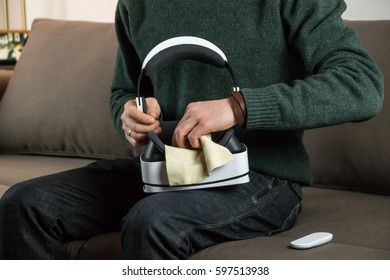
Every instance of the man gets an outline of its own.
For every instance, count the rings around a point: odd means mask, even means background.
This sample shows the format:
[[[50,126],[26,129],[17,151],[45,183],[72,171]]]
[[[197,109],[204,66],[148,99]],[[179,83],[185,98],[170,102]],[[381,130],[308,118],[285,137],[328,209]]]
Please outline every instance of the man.
[[[303,131],[307,129],[369,119],[379,112],[383,99],[383,79],[373,60],[361,47],[356,33],[344,26],[341,16],[347,6],[342,0],[335,0],[183,1],[120,0],[117,9],[116,25],[119,47],[110,103],[115,124],[120,134],[135,146],[147,144],[147,131],[161,132],[160,120],[180,120],[173,136],[172,144],[181,147],[201,148],[199,139],[202,135],[236,126],[236,136],[248,146],[250,167],[250,182],[246,184],[209,189],[161,193],[149,195],[143,193],[139,159],[127,160],[101,161],[83,168],[52,175],[19,184],[10,189],[1,202],[0,216],[1,228],[7,223],[7,238],[0,236],[2,258],[57,258],[63,242],[121,229],[124,259],[185,259],[194,252],[221,242],[275,234],[289,229],[294,225],[300,210],[301,186],[310,184],[311,178],[308,157],[302,143]],[[214,43],[225,52],[241,89],[240,93],[234,93],[243,116],[237,115],[236,105],[229,94],[231,83],[226,71],[199,62],[189,61],[176,62],[151,77],[142,89],[147,96],[147,113],[137,111],[135,102],[137,81],[143,60],[153,47],[164,40],[183,35],[201,37]]]

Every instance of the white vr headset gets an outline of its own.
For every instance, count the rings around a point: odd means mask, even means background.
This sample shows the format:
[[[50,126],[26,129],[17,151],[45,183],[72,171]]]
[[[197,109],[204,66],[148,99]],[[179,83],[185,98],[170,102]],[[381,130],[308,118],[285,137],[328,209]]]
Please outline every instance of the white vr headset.
[[[171,186],[169,185],[165,161],[165,142],[169,145],[172,138],[173,133],[178,121],[162,121],[161,125],[163,133],[160,136],[153,132],[149,132],[148,136],[150,140],[145,152],[140,156],[141,164],[142,178],[145,192],[156,192],[189,190],[205,188],[211,188],[224,186],[241,184],[249,182],[249,166],[246,146],[238,141],[234,134],[234,127],[222,132],[212,134],[213,141],[229,149],[233,156],[233,161],[212,171],[210,176],[199,182],[191,185]],[[144,98],[141,94],[141,85],[143,78],[157,72],[172,63],[179,60],[193,60],[203,62],[221,68],[226,68],[233,79],[233,91],[239,91],[235,84],[235,79],[232,69],[228,63],[225,54],[214,44],[206,40],[196,37],[184,36],[169,39],[160,43],[151,50],[146,57],[143,63],[137,86],[137,106],[139,110],[146,112],[146,103]]]

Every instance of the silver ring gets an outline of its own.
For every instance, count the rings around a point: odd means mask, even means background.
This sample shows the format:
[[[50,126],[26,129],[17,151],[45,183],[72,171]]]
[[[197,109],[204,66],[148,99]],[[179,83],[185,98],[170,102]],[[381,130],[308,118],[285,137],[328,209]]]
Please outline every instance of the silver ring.
[[[127,133],[129,137],[131,137],[132,129],[129,129]]]

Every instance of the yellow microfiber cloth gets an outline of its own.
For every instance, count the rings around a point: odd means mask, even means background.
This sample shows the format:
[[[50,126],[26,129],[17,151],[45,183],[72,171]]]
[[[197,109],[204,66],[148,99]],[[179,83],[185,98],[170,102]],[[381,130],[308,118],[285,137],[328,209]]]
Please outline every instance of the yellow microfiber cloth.
[[[169,182],[169,186],[194,184],[208,177],[214,169],[222,166],[233,160],[233,157],[231,153],[227,148],[212,141],[211,135],[205,135],[200,138],[202,149],[196,150],[173,147],[165,144],[166,168]]]

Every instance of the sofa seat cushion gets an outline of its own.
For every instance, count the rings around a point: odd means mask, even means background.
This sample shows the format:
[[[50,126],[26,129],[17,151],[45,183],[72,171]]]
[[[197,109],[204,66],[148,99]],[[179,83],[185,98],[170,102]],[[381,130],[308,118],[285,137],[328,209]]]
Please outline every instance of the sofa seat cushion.
[[[295,226],[292,230],[270,237],[261,237],[235,242],[223,243],[196,253],[191,257],[195,259],[303,259],[390,259],[390,239],[388,235],[390,231],[390,197],[356,192],[310,187],[304,187],[303,192],[303,209]],[[307,250],[298,250],[288,247],[291,241],[317,231],[326,231],[334,234],[333,240],[328,244]]]
[[[109,260],[122,259],[121,236],[121,232],[117,231],[104,234],[97,235],[87,240],[79,240],[71,242],[66,243],[64,247],[62,248],[63,252],[62,252],[65,259],[72,259],[105,260]]]
[[[4,185],[0,184],[0,200],[1,198],[6,191],[9,187],[9,186]]]
[[[64,157],[41,156],[15,155],[0,154],[0,185],[4,185],[3,189],[16,183],[29,179],[75,168],[84,166],[93,161],[94,160],[88,159]]]
[[[340,243],[332,242],[324,246],[305,250],[295,250],[288,247],[288,244],[296,237],[282,237],[278,235],[273,237],[261,237],[240,241],[236,241],[223,243],[202,251],[193,255],[191,259],[207,260],[218,259],[232,260],[236,259],[241,260],[261,259],[266,260],[350,260],[388,259],[390,255],[388,250],[379,249],[356,246]]]
[[[295,259],[299,260],[312,259],[335,259],[390,259],[390,240],[388,234],[390,230],[390,197],[386,196],[312,187],[304,187],[303,194],[302,211],[296,225],[292,230],[269,237],[260,237],[239,241],[225,242],[198,252],[189,258],[194,259]],[[68,242],[64,248],[68,258],[93,259],[121,259],[120,232],[113,232],[92,237],[90,240]],[[288,247],[291,241],[313,232],[324,231],[331,232],[334,236],[332,241],[325,245],[307,250],[298,250]]]

